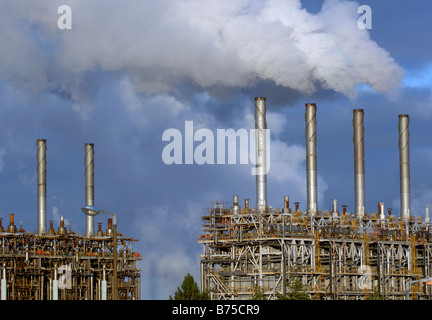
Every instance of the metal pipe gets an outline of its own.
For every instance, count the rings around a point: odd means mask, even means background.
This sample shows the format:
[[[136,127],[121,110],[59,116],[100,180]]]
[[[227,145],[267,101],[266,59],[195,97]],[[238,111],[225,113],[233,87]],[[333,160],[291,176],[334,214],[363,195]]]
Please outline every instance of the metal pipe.
[[[289,196],[284,196],[284,206],[283,213],[291,213],[291,210],[289,206]]]
[[[401,209],[400,214],[401,219],[408,220],[410,216],[410,170],[409,147],[409,115],[399,115],[399,123],[398,127],[399,131],[399,144],[400,166],[400,205]]]
[[[1,285],[0,283],[1,290],[0,299],[3,300],[7,300],[7,285],[6,272],[6,268],[5,263],[3,266],[1,280]]]
[[[90,206],[94,206],[94,144],[88,143],[84,146],[85,150],[85,189],[86,205]],[[86,227],[85,231],[86,237],[94,236],[94,217],[90,215],[86,215]]]
[[[46,234],[46,226],[47,222],[46,217],[47,205],[46,198],[47,200],[46,187],[46,171],[47,167],[46,152],[47,151],[45,139],[37,139],[37,172],[38,194],[38,216],[37,231],[38,235]]]
[[[378,207],[379,219],[385,219],[384,207],[384,203],[382,202],[378,202]]]
[[[238,196],[233,196],[233,204],[232,211],[233,209],[233,214],[236,215],[240,214],[240,208],[238,204]]]
[[[13,233],[17,232],[17,229],[14,223],[14,214],[10,214],[9,217],[10,223],[8,227],[8,232]]]
[[[363,109],[353,109],[353,125],[354,133],[353,137],[354,149],[355,189],[355,212],[356,216],[362,218],[365,213],[365,177],[364,154],[364,127],[363,123],[364,115]]]
[[[307,212],[313,214],[317,213],[317,170],[316,133],[317,126],[316,119],[316,103],[308,103],[305,105],[306,109],[305,114],[306,128],[305,132],[306,142],[306,155],[307,177]]]
[[[337,199],[333,199],[332,206],[332,210],[333,216],[337,216],[338,214],[338,210]]]
[[[266,151],[267,153],[266,144],[266,131],[267,127],[266,118],[266,97],[255,97],[255,137],[256,145],[255,143],[256,153],[256,211],[264,211],[267,207],[267,174]]]

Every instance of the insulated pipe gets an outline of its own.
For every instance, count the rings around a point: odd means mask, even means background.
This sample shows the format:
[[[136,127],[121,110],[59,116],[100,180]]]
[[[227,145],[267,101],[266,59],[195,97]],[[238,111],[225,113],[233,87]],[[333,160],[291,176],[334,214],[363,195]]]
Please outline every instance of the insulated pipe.
[[[1,285],[0,283],[1,290],[0,299],[3,300],[7,300],[7,287],[6,270],[6,266],[4,265],[2,270],[1,281]]]
[[[338,212],[338,210],[337,199],[333,199],[332,206],[332,208],[333,216],[337,216]]]
[[[86,206],[94,206],[94,144],[88,143],[84,146],[85,150],[85,188]],[[85,231],[86,237],[90,237],[94,235],[94,217],[90,215],[86,215],[86,227]]]
[[[46,187],[46,171],[47,167],[46,152],[47,151],[45,139],[37,139],[37,166],[38,200],[38,211],[37,234],[40,235],[45,234],[47,222],[46,217],[47,205],[46,198],[47,200]]]
[[[233,205],[232,210],[234,211],[232,211],[234,215],[238,215],[240,212],[240,208],[238,204],[238,196],[233,196]]]
[[[399,123],[398,127],[399,131],[399,143],[400,165],[400,209],[401,207],[400,216],[402,220],[408,220],[410,216],[410,171],[409,148],[409,115],[399,115]]]
[[[283,213],[291,213],[291,209],[289,207],[289,196],[284,196],[284,204]]]
[[[362,218],[365,213],[365,177],[364,154],[364,127],[363,123],[364,115],[363,109],[353,109],[353,125],[354,133],[353,137],[354,149],[355,189],[355,213],[357,217]]]
[[[385,219],[384,207],[384,203],[382,202],[378,202],[378,207],[379,219]]]
[[[259,212],[264,211],[267,207],[267,175],[266,152],[267,152],[266,145],[266,133],[267,126],[266,119],[266,97],[255,97],[255,142],[256,154],[256,211]]]
[[[307,212],[313,214],[317,213],[317,163],[316,140],[316,130],[317,126],[316,121],[316,103],[308,103],[305,105],[306,109],[305,114],[306,128],[305,132],[306,142],[306,155],[307,177]]]

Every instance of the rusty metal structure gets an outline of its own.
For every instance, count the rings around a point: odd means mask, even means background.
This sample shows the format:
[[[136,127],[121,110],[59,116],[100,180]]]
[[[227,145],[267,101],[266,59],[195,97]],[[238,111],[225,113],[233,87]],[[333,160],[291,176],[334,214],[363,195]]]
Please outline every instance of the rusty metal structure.
[[[354,171],[356,203],[354,212],[349,212],[346,205],[340,211],[334,198],[331,210],[319,210],[316,206],[316,139],[316,104],[306,104],[306,131],[307,155],[307,209],[301,211],[299,202],[295,202],[295,209],[290,208],[289,196],[284,197],[281,208],[249,208],[249,199],[245,199],[243,208],[239,205],[238,196],[233,196],[233,203],[214,203],[202,212],[203,233],[197,240],[204,246],[201,258],[201,289],[208,292],[213,300],[233,300],[250,299],[259,290],[269,299],[277,299],[291,292],[293,281],[299,281],[311,299],[339,300],[366,299],[432,299],[432,291],[425,280],[432,281],[432,245],[429,212],[426,206],[426,218],[411,215],[409,199],[409,150],[408,115],[400,116],[399,128],[400,132],[401,200],[401,211],[399,217],[389,209],[385,212],[384,203],[379,202],[376,211],[367,214],[364,208],[364,183],[363,110],[356,108],[353,112]]]
[[[38,195],[37,233],[28,232],[24,230],[22,226],[18,229],[15,224],[15,214],[9,214],[9,226],[3,226],[3,222],[0,218],[0,284],[1,300],[140,300],[140,271],[137,266],[142,257],[132,245],[138,240],[117,233],[114,238],[112,219],[108,219],[106,232],[102,230],[102,223],[98,223],[98,229],[95,234],[92,230],[94,221],[86,216],[86,233],[82,235],[74,232],[71,227],[66,228],[64,217],[60,217],[59,229],[54,230],[54,221],[49,221],[50,227],[46,229],[46,140],[39,139],[37,143],[38,151],[37,155]],[[86,182],[86,205],[93,205],[94,200],[93,191],[93,144],[86,144],[85,148]]]

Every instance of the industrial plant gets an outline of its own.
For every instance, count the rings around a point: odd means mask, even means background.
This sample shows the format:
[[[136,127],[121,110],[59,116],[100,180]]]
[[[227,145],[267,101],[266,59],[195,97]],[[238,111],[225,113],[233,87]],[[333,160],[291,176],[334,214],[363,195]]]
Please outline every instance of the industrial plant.
[[[4,223],[0,218],[0,282],[1,300],[140,300],[140,271],[137,266],[141,256],[132,245],[136,240],[125,236],[117,232],[116,215],[94,207],[94,144],[85,144],[85,205],[81,208],[76,208],[85,220],[85,234],[76,234],[70,226],[66,227],[64,217],[60,217],[60,222],[56,231],[53,221],[49,221],[49,228],[47,228],[47,199],[46,186],[47,154],[46,139],[37,139],[37,216],[37,232],[33,233],[16,227],[14,214],[9,214],[9,225],[3,227]],[[94,216],[100,213],[107,213],[109,217],[106,231],[102,230],[102,223],[98,223],[98,231],[94,231]]]
[[[317,192],[317,138],[316,103],[305,104],[305,120],[307,201],[305,210],[300,209],[300,202],[295,202],[292,209],[288,194],[281,201],[281,208],[272,207],[267,203],[266,150],[266,98],[255,98],[256,206],[250,207],[249,199],[244,199],[244,206],[240,204],[238,196],[233,196],[233,203],[214,203],[202,213],[203,234],[197,240],[204,246],[201,257],[201,289],[208,292],[211,298],[217,300],[235,300],[250,299],[258,289],[268,299],[275,299],[288,293],[292,289],[288,284],[298,280],[311,299],[332,300],[352,300],[383,299],[394,300],[417,299],[423,300],[431,299],[431,269],[432,250],[429,211],[427,206],[425,217],[412,215],[410,207],[409,115],[399,115],[400,195],[400,212],[395,214],[390,208],[385,213],[384,203],[378,201],[377,212],[365,212],[364,112],[361,108],[353,110],[354,181],[355,189],[355,210],[349,213],[346,206],[338,207],[338,201],[334,198],[331,210],[319,210]]]

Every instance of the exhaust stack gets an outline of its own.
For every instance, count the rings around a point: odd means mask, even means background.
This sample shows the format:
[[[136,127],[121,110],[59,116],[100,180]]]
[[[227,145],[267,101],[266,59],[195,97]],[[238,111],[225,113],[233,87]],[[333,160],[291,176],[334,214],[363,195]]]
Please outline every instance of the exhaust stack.
[[[256,97],[255,100],[255,132],[256,164],[256,211],[264,211],[267,207],[267,170],[266,155],[267,151],[266,146],[266,131],[267,127],[266,118],[266,97]]]
[[[47,205],[46,184],[46,170],[47,166],[46,153],[46,139],[37,139],[37,175],[38,191],[37,189],[38,197],[38,211],[37,234],[40,235],[45,234],[47,221],[46,220]]]
[[[365,178],[364,155],[364,127],[363,123],[364,115],[363,109],[353,109],[353,125],[354,133],[353,137],[354,149],[354,158],[355,180],[355,213],[357,217],[362,218],[365,213]]]
[[[94,206],[94,144],[88,143],[85,146],[85,189],[86,205],[90,206]],[[94,236],[94,217],[86,214],[86,227],[85,231],[86,237]]]
[[[306,139],[306,154],[307,176],[307,212],[313,215],[317,212],[317,163],[316,140],[316,130],[317,126],[316,121],[316,103],[308,103],[305,105],[306,109],[305,115],[306,127],[305,135]]]
[[[398,127],[399,131],[399,142],[400,164],[400,208],[401,206],[400,217],[404,220],[408,220],[410,217],[410,171],[409,148],[409,115],[399,115],[399,123]]]

